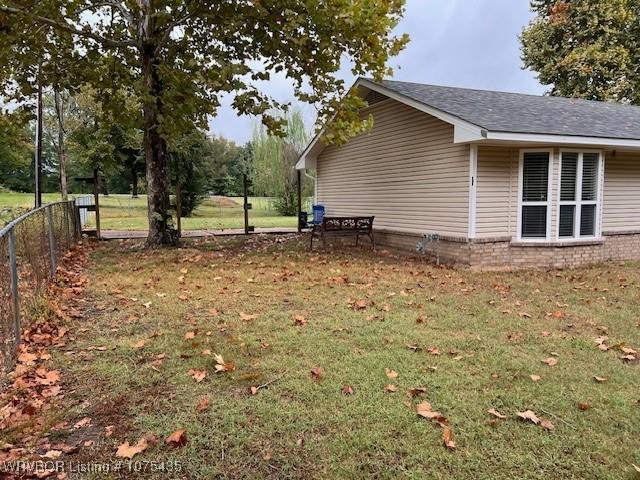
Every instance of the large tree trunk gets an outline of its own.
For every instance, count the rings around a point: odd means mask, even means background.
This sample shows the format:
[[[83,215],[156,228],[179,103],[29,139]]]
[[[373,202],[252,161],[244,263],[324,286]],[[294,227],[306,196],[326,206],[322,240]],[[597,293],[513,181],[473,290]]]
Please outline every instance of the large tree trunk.
[[[61,96],[57,88],[54,91],[54,97],[55,109],[58,122],[58,157],[60,180],[60,190],[62,198],[64,201],[68,200],[67,178],[66,173],[65,143],[64,118],[64,108]]]
[[[162,86],[159,76],[155,56],[155,49],[153,45],[145,45],[142,50],[142,72],[147,94],[143,105],[144,127],[144,143],[146,166],[149,229],[147,241],[147,247],[154,247],[178,244],[178,237],[169,213],[170,205],[169,190],[167,145],[159,130],[159,119],[162,112]]]

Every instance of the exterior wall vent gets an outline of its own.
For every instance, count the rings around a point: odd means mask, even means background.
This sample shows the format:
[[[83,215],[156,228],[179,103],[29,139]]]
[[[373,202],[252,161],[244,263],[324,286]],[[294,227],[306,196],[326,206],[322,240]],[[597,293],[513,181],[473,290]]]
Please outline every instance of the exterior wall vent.
[[[388,99],[389,97],[386,96],[378,92],[372,90],[366,95],[365,100],[369,106],[376,104]]]

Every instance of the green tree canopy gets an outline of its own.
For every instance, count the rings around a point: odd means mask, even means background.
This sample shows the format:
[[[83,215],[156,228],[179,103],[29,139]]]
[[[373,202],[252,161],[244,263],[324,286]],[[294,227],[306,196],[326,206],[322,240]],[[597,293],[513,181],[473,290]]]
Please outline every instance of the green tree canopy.
[[[346,87],[336,74],[346,59],[354,75],[370,75],[379,80],[390,72],[386,61],[401,50],[408,40],[405,36],[395,36],[392,32],[404,11],[404,0],[205,0],[195,1],[173,0],[0,0],[0,64],[0,81],[4,80],[3,86],[18,85],[14,95],[21,97],[31,92],[36,73],[35,63],[63,65],[80,82],[89,82],[101,95],[101,101],[117,112],[118,100],[114,86],[130,90],[142,106],[144,119],[144,136],[150,227],[147,245],[171,244],[176,240],[169,212],[169,184],[167,144],[198,126],[205,128],[207,116],[215,114],[223,93],[232,92],[233,106],[240,114],[259,115],[271,132],[282,133],[283,121],[269,113],[285,107],[261,92],[261,82],[268,81],[274,73],[283,73],[292,83],[295,95],[301,101],[318,105],[320,124],[332,120],[326,141],[342,141],[367,127],[357,114],[364,102],[353,93],[341,102]],[[59,44],[59,50],[47,48],[51,44]],[[60,55],[64,61],[54,61]]]
[[[551,87],[550,94],[595,100],[614,100],[640,104],[640,3],[634,0],[531,0],[531,8],[537,15],[521,36],[522,56],[525,66],[537,72],[540,82]]]

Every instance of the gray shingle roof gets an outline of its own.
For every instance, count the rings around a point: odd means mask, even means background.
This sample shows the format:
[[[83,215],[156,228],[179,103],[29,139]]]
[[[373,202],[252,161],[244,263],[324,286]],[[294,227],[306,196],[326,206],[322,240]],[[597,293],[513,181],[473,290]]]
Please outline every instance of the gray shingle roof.
[[[640,140],[640,107],[610,102],[602,102],[556,97],[478,90],[421,84],[388,80],[381,83],[384,87],[431,107],[442,111],[490,131],[500,132],[578,136]]]

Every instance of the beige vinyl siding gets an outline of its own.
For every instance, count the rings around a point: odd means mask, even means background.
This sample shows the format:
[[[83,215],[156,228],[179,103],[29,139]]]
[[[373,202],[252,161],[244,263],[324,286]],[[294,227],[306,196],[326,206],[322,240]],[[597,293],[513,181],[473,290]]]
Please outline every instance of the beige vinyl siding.
[[[517,232],[520,155],[521,149],[516,147],[480,146],[478,149],[476,217],[476,238],[517,237]],[[556,238],[557,222],[557,198],[559,174],[559,150],[548,147],[539,147],[540,151],[553,150],[550,166],[551,190],[551,196],[548,206],[548,214],[551,215],[549,235],[551,239]],[[539,149],[530,147],[525,149],[534,151]]]
[[[403,104],[389,100],[368,108],[365,113],[374,115],[374,126],[372,131],[354,138],[345,145],[328,147],[319,155],[317,163],[317,188],[318,202],[325,205],[327,215],[376,215],[374,228],[417,233],[431,232],[440,234],[466,237],[468,233],[468,201],[469,145],[453,145],[453,126]]]
[[[501,147],[488,147],[480,146],[478,150],[476,196],[476,238],[512,237],[516,235],[516,226],[517,222],[519,150]]]
[[[618,152],[615,156],[607,153],[605,162],[602,222],[602,232],[619,232],[633,230],[640,230],[640,154],[627,154]]]

